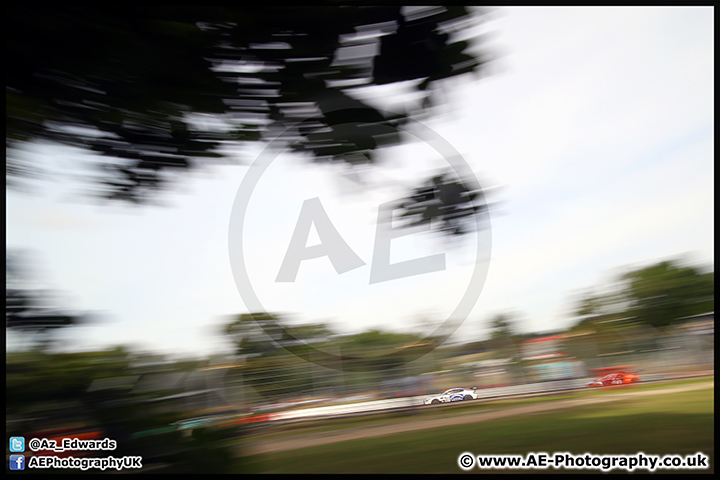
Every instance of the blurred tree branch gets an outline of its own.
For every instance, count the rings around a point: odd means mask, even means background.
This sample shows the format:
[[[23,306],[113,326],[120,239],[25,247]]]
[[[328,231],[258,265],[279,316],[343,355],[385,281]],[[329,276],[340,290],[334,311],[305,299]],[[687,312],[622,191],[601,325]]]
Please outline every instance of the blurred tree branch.
[[[88,319],[85,315],[68,312],[49,301],[51,292],[45,289],[41,289],[28,275],[27,259],[15,251],[6,253],[6,328],[23,333],[31,333],[33,341],[38,343],[41,348],[47,348],[52,345],[54,339],[53,332],[60,328],[86,323]]]
[[[433,82],[483,70],[487,56],[469,52],[470,42],[455,35],[466,31],[482,15],[462,7],[244,7],[67,7],[10,6],[6,10],[6,176],[8,185],[40,172],[17,151],[26,142],[45,141],[79,147],[108,159],[97,164],[99,191],[101,197],[146,204],[168,181],[168,172],[184,172],[223,158],[221,146],[270,139],[281,133],[293,150],[310,153],[313,159],[352,165],[376,163],[378,147],[400,143],[400,132],[409,112],[386,114],[352,97],[353,88],[414,81],[414,89],[425,94],[424,109],[433,104]]]

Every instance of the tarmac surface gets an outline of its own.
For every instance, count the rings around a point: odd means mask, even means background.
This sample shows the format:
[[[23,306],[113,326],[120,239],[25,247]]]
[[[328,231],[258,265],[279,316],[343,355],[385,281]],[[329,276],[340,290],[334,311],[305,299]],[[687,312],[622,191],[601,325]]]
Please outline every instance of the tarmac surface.
[[[624,390],[604,395],[544,402],[475,413],[465,411],[461,414],[445,416],[431,419],[411,418],[394,422],[390,425],[385,425],[362,427],[354,427],[333,431],[298,433],[286,438],[274,438],[259,436],[251,440],[250,444],[245,446],[242,455],[251,455],[268,454],[311,447],[352,440],[373,438],[434,428],[481,422],[499,418],[546,412],[570,408],[578,406],[608,403],[629,398],[714,388],[714,381],[708,383],[673,386],[649,390],[633,391]],[[418,407],[421,408],[444,408],[446,405]]]

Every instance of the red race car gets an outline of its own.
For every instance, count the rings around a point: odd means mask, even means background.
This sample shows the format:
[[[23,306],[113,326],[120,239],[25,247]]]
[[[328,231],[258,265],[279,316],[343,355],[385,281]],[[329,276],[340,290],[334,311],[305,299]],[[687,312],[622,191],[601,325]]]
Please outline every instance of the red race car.
[[[615,372],[593,381],[588,384],[588,386],[593,387],[597,387],[628,384],[637,383],[640,381],[640,376],[632,373],[622,372]]]

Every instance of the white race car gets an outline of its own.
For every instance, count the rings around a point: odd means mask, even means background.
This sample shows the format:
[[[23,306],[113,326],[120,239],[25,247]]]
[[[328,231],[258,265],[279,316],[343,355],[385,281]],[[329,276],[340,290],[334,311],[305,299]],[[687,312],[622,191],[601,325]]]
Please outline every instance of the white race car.
[[[424,405],[431,404],[435,404],[455,402],[457,401],[472,400],[479,398],[477,391],[476,392],[477,387],[470,388],[452,388],[445,391],[440,394],[426,398],[424,401]]]

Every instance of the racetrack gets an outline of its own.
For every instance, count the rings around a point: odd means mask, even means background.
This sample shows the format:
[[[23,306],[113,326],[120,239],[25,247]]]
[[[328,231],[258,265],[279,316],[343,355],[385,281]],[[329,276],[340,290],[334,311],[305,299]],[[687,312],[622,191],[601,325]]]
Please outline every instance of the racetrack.
[[[714,381],[696,384],[671,386],[649,390],[633,391],[625,390],[621,392],[571,399],[542,402],[513,407],[507,407],[492,411],[485,411],[481,413],[464,413],[459,415],[433,419],[412,418],[387,425],[348,428],[336,431],[328,431],[294,435],[290,438],[264,438],[260,436],[253,439],[251,445],[246,445],[242,453],[244,455],[268,454],[352,440],[374,438],[432,428],[481,422],[499,418],[551,411],[586,405],[606,403],[628,398],[714,388]]]

